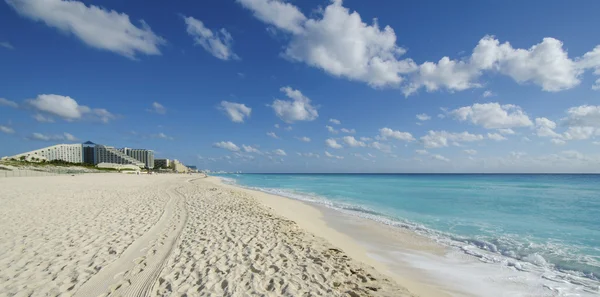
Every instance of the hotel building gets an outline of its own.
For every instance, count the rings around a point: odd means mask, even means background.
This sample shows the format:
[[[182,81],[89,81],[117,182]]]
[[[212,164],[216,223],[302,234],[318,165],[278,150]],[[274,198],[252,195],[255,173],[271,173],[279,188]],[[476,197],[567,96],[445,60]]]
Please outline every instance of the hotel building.
[[[83,148],[82,144],[59,144],[53,146],[47,147],[40,149],[20,154],[9,157],[9,158],[18,160],[22,158],[28,161],[36,160],[40,160],[50,161],[59,160],[72,163],[83,163]]]

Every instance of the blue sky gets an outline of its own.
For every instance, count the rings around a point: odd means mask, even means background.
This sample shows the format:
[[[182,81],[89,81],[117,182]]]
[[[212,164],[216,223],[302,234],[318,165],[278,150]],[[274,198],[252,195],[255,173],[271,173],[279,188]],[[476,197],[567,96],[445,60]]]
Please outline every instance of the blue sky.
[[[0,8],[0,156],[10,155],[54,144],[91,140],[103,144],[154,149],[158,157],[176,158],[204,169],[255,172],[598,172],[600,163],[600,51],[598,2],[541,1],[509,2],[475,1],[312,1],[243,0],[171,1],[116,1],[4,0]]]

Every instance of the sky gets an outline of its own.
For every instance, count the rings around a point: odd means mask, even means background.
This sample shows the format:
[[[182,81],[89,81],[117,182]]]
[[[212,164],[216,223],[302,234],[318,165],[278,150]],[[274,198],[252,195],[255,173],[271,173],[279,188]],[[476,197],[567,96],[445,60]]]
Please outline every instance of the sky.
[[[431,1],[287,0],[120,1],[2,0],[0,8],[0,156],[8,156],[60,143],[92,142],[119,147],[154,149],[157,158],[177,159],[202,169],[251,172],[459,172],[517,172],[600,172],[600,44],[599,1]]]

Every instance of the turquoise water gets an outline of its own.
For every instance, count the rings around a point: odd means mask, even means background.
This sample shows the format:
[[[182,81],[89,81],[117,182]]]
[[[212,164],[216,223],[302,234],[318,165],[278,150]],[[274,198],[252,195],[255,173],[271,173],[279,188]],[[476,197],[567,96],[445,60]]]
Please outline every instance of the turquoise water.
[[[237,174],[223,176],[233,179],[237,184],[293,198],[322,204],[349,213],[412,230],[435,239],[440,242],[458,247],[466,245],[476,248],[465,250],[478,257],[477,250],[509,259],[513,259],[589,281],[585,282],[595,293],[600,275],[600,175],[410,175],[344,174]]]

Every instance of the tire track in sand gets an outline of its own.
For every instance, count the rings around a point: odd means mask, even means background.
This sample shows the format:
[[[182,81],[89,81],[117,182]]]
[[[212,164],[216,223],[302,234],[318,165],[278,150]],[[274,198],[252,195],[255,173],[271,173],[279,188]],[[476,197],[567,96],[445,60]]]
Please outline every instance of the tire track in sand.
[[[76,292],[75,297],[114,296],[140,297],[149,295],[167,259],[176,245],[187,219],[187,212],[184,196],[172,188],[168,188],[165,192],[170,198],[160,219],[151,229],[129,246],[119,258],[102,269]]]

